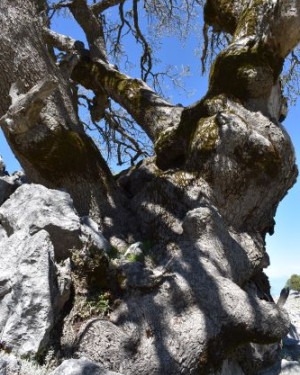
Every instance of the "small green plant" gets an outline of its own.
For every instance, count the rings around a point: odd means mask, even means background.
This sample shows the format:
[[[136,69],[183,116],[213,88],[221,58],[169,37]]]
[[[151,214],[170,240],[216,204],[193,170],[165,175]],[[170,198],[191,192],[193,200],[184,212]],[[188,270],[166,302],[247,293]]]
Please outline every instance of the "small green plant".
[[[110,294],[108,293],[104,293],[102,294],[96,295],[89,298],[88,298],[87,302],[87,306],[89,310],[91,315],[98,315],[102,313],[102,314],[106,315],[110,309]]]
[[[300,292],[300,275],[294,274],[288,279],[288,280],[286,284],[288,286],[292,289],[296,291]]]
[[[76,314],[75,313],[76,319],[80,321],[85,320],[93,316],[105,316],[109,313],[110,309],[111,300],[111,296],[109,292],[103,292],[105,293],[93,294],[86,296],[76,296],[75,302]]]

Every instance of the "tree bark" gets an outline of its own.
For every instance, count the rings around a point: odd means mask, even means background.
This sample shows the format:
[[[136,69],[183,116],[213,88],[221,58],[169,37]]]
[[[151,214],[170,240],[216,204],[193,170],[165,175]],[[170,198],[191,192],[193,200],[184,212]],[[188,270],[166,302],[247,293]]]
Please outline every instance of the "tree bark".
[[[121,212],[124,199],[98,149],[94,144],[90,137],[86,135],[80,122],[74,106],[69,82],[52,60],[47,50],[44,38],[43,29],[45,25],[45,13],[46,5],[45,1],[17,1],[13,4],[8,1],[2,1],[0,5],[0,22],[2,26],[0,45],[3,52],[0,62],[2,74],[0,116],[4,116],[10,107],[9,91],[13,84],[20,81],[19,95],[24,94],[34,86],[46,79],[58,82],[57,89],[47,98],[41,99],[44,103],[40,109],[40,115],[30,118],[32,109],[28,108],[28,121],[21,131],[16,131],[13,127],[1,126],[15,155],[24,169],[29,181],[42,184],[50,188],[67,190],[73,198],[75,206],[81,215],[86,215],[90,214],[102,224],[102,230],[104,218],[111,216],[111,211],[119,207]],[[9,121],[14,122],[13,116]]]
[[[129,236],[132,232],[120,222],[129,219],[129,211],[135,215],[135,239],[152,243],[143,262],[120,261],[113,264],[116,300],[109,319],[96,318],[83,323],[78,333],[70,338],[66,332],[74,326],[65,324],[64,346],[72,347],[74,355],[88,357],[112,370],[132,375],[207,374],[220,368],[223,360],[233,358],[243,366],[243,360],[237,354],[237,348],[252,342],[266,344],[278,341],[287,333],[289,322],[285,312],[273,302],[263,269],[270,263],[265,248],[265,234],[272,233],[277,205],[296,180],[297,172],[293,147],[290,138],[279,121],[282,101],[279,79],[285,57],[300,40],[299,0],[291,1],[236,1],[206,0],[205,21],[217,30],[233,34],[232,42],[217,57],[211,69],[208,93],[202,100],[186,108],[172,105],[162,98],[143,82],[120,72],[108,62],[100,30],[94,30],[91,25],[101,26],[95,14],[102,9],[100,5],[89,8],[84,0],[74,0],[69,7],[86,34],[90,51],[74,49],[75,41],[47,31],[40,15],[42,2],[16,0],[13,5],[7,0],[0,3],[0,23],[3,27],[0,37],[0,75],[2,79],[0,113],[2,127],[11,146],[30,180],[51,188],[66,189],[71,195],[81,215],[91,214],[98,219],[105,234]],[[82,129],[73,104],[68,78],[53,62],[47,50],[45,41],[74,54],[74,64],[67,72],[76,83],[113,99],[126,109],[155,143],[156,158],[146,160],[120,177],[116,184],[99,151]],[[282,41],[281,26],[289,36]],[[20,121],[20,107],[26,121]],[[119,2],[103,2],[105,7]],[[19,80],[26,86],[23,92]]]

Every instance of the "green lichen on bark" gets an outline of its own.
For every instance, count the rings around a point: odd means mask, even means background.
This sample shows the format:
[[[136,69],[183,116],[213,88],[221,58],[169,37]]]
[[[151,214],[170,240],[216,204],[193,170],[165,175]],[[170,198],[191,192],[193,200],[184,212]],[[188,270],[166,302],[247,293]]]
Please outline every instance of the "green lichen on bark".
[[[190,144],[188,155],[189,155],[188,163],[189,167],[198,168],[203,165],[206,161],[211,155],[216,148],[217,143],[219,139],[219,126],[216,119],[216,116],[211,116],[213,117],[203,118],[198,121],[197,126]]]
[[[252,47],[246,46],[239,48],[230,48],[220,53],[213,65],[210,73],[209,96],[214,96],[220,94],[229,94],[243,101],[255,97],[267,95],[280,73],[283,65],[283,61],[279,56],[275,56],[266,46],[260,45]],[[261,81],[258,86],[256,81]]]

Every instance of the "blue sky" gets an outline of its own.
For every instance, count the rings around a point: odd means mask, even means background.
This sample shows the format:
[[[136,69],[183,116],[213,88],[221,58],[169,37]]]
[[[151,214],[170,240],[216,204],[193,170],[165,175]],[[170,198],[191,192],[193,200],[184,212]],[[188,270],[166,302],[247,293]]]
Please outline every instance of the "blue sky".
[[[289,276],[293,273],[300,273],[300,230],[299,226],[300,220],[300,184],[298,181],[295,186],[291,189],[279,206],[275,219],[276,221],[275,234],[267,239],[267,248],[271,261],[271,265],[266,271],[270,278],[273,294],[277,296]],[[170,37],[162,39],[161,43],[161,47],[157,55],[161,61],[166,61],[174,67],[174,71],[180,73],[186,65],[190,65],[190,75],[183,78],[187,90],[193,94],[189,95],[174,89],[171,83],[168,84],[169,88],[166,91],[166,95],[170,97],[174,103],[190,104],[199,99],[205,94],[207,87],[207,76],[201,76],[200,57],[195,54],[195,50],[199,48],[199,40],[193,31],[192,35],[184,45],[175,38]],[[299,108],[296,106],[290,108],[288,116],[284,124],[293,141],[298,161],[300,156]],[[56,18],[53,23],[53,27],[56,31],[70,35],[74,38],[83,40],[82,34],[78,27],[73,23],[71,18],[64,19],[60,18]],[[6,163],[8,171],[11,172],[20,168],[18,163],[12,154],[6,142],[2,132],[0,132],[0,153],[3,157]],[[129,40],[129,54],[133,61],[136,60],[136,66],[140,65],[137,58],[135,41]],[[133,65],[131,75],[138,75],[138,71]]]

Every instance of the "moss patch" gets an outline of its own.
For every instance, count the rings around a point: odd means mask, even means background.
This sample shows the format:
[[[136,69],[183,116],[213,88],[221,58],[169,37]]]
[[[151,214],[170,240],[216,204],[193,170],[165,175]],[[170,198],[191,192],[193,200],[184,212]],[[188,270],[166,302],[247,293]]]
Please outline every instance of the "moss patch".
[[[64,187],[64,181],[72,176],[74,180],[85,178],[92,182],[99,182],[101,176],[104,183],[101,187],[105,189],[105,194],[109,189],[109,179],[111,174],[99,151],[91,138],[84,134],[82,134],[62,128],[58,128],[54,131],[48,131],[48,133],[39,143],[30,144],[28,148],[22,150],[22,156],[31,163],[45,180],[50,182],[56,188]],[[13,139],[9,140],[13,143],[17,142]],[[21,148],[16,145],[17,150]]]
[[[270,86],[270,89],[280,73],[283,65],[283,59],[278,56],[274,56],[274,53],[270,51],[263,46],[252,48],[247,46],[237,49],[227,49],[219,54],[211,69],[209,89],[209,96],[214,96],[220,94],[224,94],[233,95],[242,100],[250,99],[251,93],[251,85],[255,78],[250,78],[248,72],[250,71],[257,72],[257,75],[264,75],[267,81],[271,76],[270,82],[266,82],[266,85]],[[260,96],[259,92],[255,95]],[[262,92],[261,94],[266,94]]]
[[[197,168],[205,163],[215,149],[217,142],[219,138],[219,127],[215,116],[212,117],[200,119],[197,124],[197,127],[193,135],[193,138],[190,145],[189,154],[189,166],[193,166],[193,168]]]

